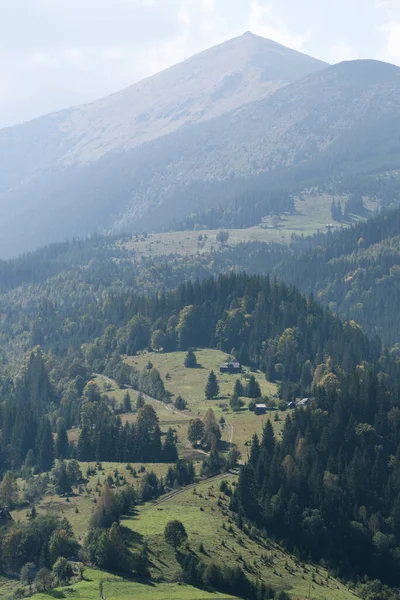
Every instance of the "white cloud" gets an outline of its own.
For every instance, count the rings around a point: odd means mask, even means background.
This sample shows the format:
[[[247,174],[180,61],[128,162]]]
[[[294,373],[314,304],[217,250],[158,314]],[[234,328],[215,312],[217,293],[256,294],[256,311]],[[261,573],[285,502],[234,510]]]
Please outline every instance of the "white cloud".
[[[250,5],[249,29],[254,33],[282,44],[297,50],[302,50],[309,35],[303,34],[295,34],[290,32],[283,21],[275,16],[272,4],[264,2],[261,0],[253,0]]]

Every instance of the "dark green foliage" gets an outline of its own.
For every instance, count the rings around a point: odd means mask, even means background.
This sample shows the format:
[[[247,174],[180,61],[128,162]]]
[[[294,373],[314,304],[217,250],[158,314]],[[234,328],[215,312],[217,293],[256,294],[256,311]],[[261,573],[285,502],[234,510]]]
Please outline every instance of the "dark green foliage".
[[[51,549],[57,536],[65,541],[58,546],[59,555],[64,555],[68,558],[76,556],[77,548],[69,523],[64,519],[60,520],[54,517],[39,515],[25,523],[14,523],[6,529],[0,529],[0,543],[1,547],[0,566],[7,573],[14,574],[19,573],[26,563],[33,563],[37,569],[52,566],[52,556]]]
[[[235,394],[233,394],[230,399],[229,403],[232,410],[232,411],[236,412],[241,410],[240,409],[244,406],[244,402]]]
[[[222,227],[229,229],[245,228],[260,224],[264,216],[270,214],[279,215],[285,212],[294,213],[295,207],[292,195],[286,191],[269,192],[264,189],[258,189],[254,184],[241,194],[235,193],[233,199],[219,205],[207,206],[172,224],[173,228],[180,230],[194,229],[195,225],[210,229],[218,229]],[[217,241],[224,245],[229,240],[229,231],[219,231],[217,235]]]
[[[165,484],[170,488],[184,486],[192,484],[194,482],[195,474],[193,463],[189,462],[179,459],[174,467],[170,467],[165,478]]]
[[[240,397],[245,395],[243,385],[240,379],[237,379],[235,383],[233,392],[236,396]]]
[[[139,392],[136,403],[136,407],[138,411],[139,410],[144,406],[145,402],[144,396],[143,396],[142,392]]]
[[[203,460],[201,470],[201,474],[207,477],[211,477],[218,474],[225,468],[226,464],[225,462],[217,450],[211,450],[208,456]]]
[[[123,538],[118,523],[113,523],[109,529],[103,529],[91,527],[88,531],[84,540],[83,549],[87,556],[90,562],[99,567],[119,572],[127,572],[131,571],[133,564],[133,558],[127,547]]]
[[[171,463],[176,462],[178,458],[178,454],[176,444],[176,437],[173,432],[171,428],[169,428],[163,444],[162,451],[162,461],[167,463]]]
[[[184,365],[187,368],[197,368],[198,366],[197,359],[193,349],[189,348],[185,358]]]
[[[305,557],[309,555],[317,562],[322,559],[335,566],[344,577],[351,577],[366,573],[394,585],[398,582],[398,554],[400,546],[400,515],[399,488],[396,482],[400,452],[397,422],[397,407],[391,404],[398,393],[392,390],[391,394],[371,369],[356,370],[342,377],[340,388],[316,387],[316,410],[298,410],[287,416],[281,440],[276,441],[271,424],[267,421],[261,442],[255,435],[252,442],[248,464],[242,468],[232,501],[231,507],[248,520],[261,524],[280,539],[284,539],[291,550],[296,545]]]
[[[57,435],[55,445],[55,457],[59,459],[63,459],[68,458],[69,446],[68,441],[67,430],[65,424],[65,420],[61,418],[57,420]]]
[[[122,409],[124,413],[128,413],[131,412],[132,408],[130,395],[128,391],[127,391],[124,396],[123,400]]]
[[[219,392],[219,387],[217,379],[215,374],[212,370],[209,375],[207,383],[205,389],[205,397],[210,400],[218,396]]]
[[[152,471],[145,474],[141,479],[140,486],[139,495],[142,502],[145,502],[149,500],[154,499],[161,495],[164,490],[163,482],[157,478],[156,474]]]
[[[41,471],[49,471],[52,467],[54,460],[54,444],[53,435],[49,419],[44,416],[41,421],[37,437],[36,446],[38,461],[38,466]]]
[[[57,494],[62,495],[66,495],[72,493],[72,487],[70,478],[68,474],[66,466],[65,461],[59,461],[55,468],[53,470],[53,478],[56,488]]]
[[[164,532],[164,537],[167,543],[172,546],[175,550],[185,542],[187,538],[187,534],[185,529],[182,523],[178,520],[174,520],[167,523]]]
[[[348,229],[325,236],[316,237],[311,246],[315,245],[315,249],[307,249],[283,260],[276,266],[274,271],[277,276],[307,293],[313,293],[318,300],[340,314],[344,318],[355,319],[372,336],[379,335],[387,345],[392,345],[400,342],[400,328],[397,316],[397,301],[399,284],[398,275],[398,256],[400,221],[400,209],[389,212],[385,212],[366,222],[359,223]],[[349,200],[360,212],[362,201],[359,194],[357,200]]]
[[[255,398],[260,398],[261,396],[261,391],[260,386],[254,375],[251,375],[251,376],[246,386],[245,393],[246,397],[254,399]]]
[[[203,439],[204,435],[204,422],[198,418],[191,421],[188,430],[188,439],[192,444],[196,445],[199,441]]]
[[[176,399],[174,404],[176,409],[181,411],[186,409],[187,407],[187,402],[180,396],[179,395]]]

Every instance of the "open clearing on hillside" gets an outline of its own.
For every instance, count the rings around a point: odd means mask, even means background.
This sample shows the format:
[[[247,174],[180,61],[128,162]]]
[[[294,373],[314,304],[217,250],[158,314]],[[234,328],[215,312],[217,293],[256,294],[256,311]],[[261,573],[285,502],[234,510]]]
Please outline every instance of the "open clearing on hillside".
[[[241,566],[251,578],[260,580],[277,588],[284,589],[297,598],[308,598],[309,591],[314,600],[353,600],[356,596],[336,580],[329,577],[326,570],[310,565],[303,565],[296,561],[276,544],[267,539],[259,539],[254,535],[252,540],[236,527],[229,509],[229,498],[219,491],[220,481],[201,483],[194,489],[186,490],[159,506],[149,503],[139,507],[137,515],[123,520],[123,525],[134,532],[132,536],[141,542],[146,541],[149,546],[152,566],[151,573],[153,577],[160,577],[173,581],[180,574],[180,566],[172,549],[165,542],[163,532],[166,524],[171,520],[177,519],[182,521],[188,534],[188,542],[192,551],[204,562],[214,561],[221,565]],[[236,482],[236,476],[225,476],[230,485]],[[204,553],[200,549],[200,542],[204,547]]]
[[[176,410],[171,406],[165,407],[161,403],[151,402],[156,410],[160,420],[160,425],[163,430],[170,426],[176,427],[178,438],[181,445],[185,444],[187,437],[187,430],[190,419],[198,416],[203,417],[210,407],[214,410],[217,420],[223,415],[226,423],[223,429],[222,439],[228,446],[235,443],[244,456],[246,451],[246,442],[250,440],[254,433],[261,434],[265,422],[269,417],[278,436],[281,431],[284,423],[285,413],[275,411],[259,417],[245,408],[239,412],[233,412],[229,406],[229,401],[236,379],[240,378],[244,385],[248,376],[253,373],[261,386],[262,395],[275,396],[277,392],[277,386],[267,381],[261,372],[251,373],[249,369],[244,369],[241,375],[219,373],[219,365],[226,361],[226,354],[218,350],[206,349],[200,349],[195,352],[200,367],[196,369],[186,369],[183,364],[187,352],[157,353],[143,353],[126,359],[128,363],[140,370],[147,366],[149,359],[159,371],[167,389],[172,394],[171,403],[180,395],[188,402],[188,411],[181,412]],[[210,370],[216,373],[220,389],[219,398],[214,400],[205,400],[204,390]],[[279,421],[274,420],[275,414],[278,415]],[[243,398],[247,405],[249,399]]]
[[[51,493],[51,488],[35,506],[38,514],[50,514],[61,517],[66,517],[71,524],[75,535],[79,539],[87,529],[92,512],[96,506],[94,502],[97,498],[107,478],[111,476],[115,483],[117,471],[119,477],[123,477],[127,483],[137,489],[144,474],[152,471],[159,477],[165,476],[170,465],[166,463],[151,463],[147,464],[129,463],[136,472],[136,477],[133,477],[132,473],[126,469],[126,463],[106,462],[101,462],[101,470],[96,470],[95,474],[88,476],[87,471],[88,467],[94,468],[95,463],[79,462],[83,476],[87,481],[78,488],[74,489],[72,494],[67,498]],[[12,511],[13,520],[18,521],[25,521],[27,517],[27,508]],[[124,480],[118,480],[122,484]]]
[[[244,229],[230,229],[228,246],[234,246],[240,243],[256,241],[260,242],[289,243],[292,235],[311,235],[318,232],[326,232],[326,225],[333,223],[330,210],[333,195],[314,192],[308,192],[299,197],[295,197],[295,215],[285,214],[278,218],[272,216],[264,218],[263,223],[256,226]],[[213,250],[218,250],[222,247],[216,239],[218,230],[191,230],[189,231],[175,231],[151,234],[144,236],[140,234],[133,235],[132,240],[121,244],[123,248],[134,252],[139,256],[181,255],[201,253],[207,253]],[[371,213],[375,212],[380,205],[377,201],[364,198],[364,204],[367,210]],[[339,229],[362,219],[355,216],[352,223],[341,223],[333,222],[334,227]],[[335,196],[335,202],[340,200],[343,209],[348,196]],[[200,233],[203,239],[199,241]]]
[[[104,595],[107,600],[231,600],[235,597],[225,594],[211,593],[186,585],[175,583],[166,584],[149,582],[143,583],[128,581],[99,570],[89,569],[84,570],[84,581],[80,582],[69,587],[61,588],[54,590],[49,594],[37,594],[33,596],[36,600],[47,600],[51,597],[65,598],[69,597],[78,600],[97,600],[100,598],[99,591],[99,586],[100,580],[103,580],[103,585]]]

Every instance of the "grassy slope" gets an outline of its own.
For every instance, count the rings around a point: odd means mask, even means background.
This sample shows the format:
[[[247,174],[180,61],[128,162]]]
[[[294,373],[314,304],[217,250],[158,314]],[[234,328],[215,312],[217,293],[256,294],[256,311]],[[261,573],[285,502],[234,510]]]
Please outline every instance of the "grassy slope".
[[[81,491],[75,489],[69,499],[56,495],[51,486],[48,492],[36,506],[38,514],[45,513],[65,517],[69,520],[73,528],[75,534],[79,539],[87,529],[89,520],[95,506],[94,499],[98,496],[98,492],[108,476],[113,476],[115,470],[118,469],[119,474],[124,477],[128,484],[137,487],[144,473],[139,473],[139,469],[144,465],[146,472],[154,471],[158,477],[164,476],[169,466],[168,464],[147,464],[145,465],[132,463],[132,467],[137,470],[137,477],[134,478],[123,463],[102,462],[103,469],[96,472],[96,474],[87,478],[87,483],[81,486]],[[15,521],[24,521],[26,518],[27,509],[13,511],[12,515]],[[93,467],[93,463],[80,463],[81,469],[84,477],[86,477],[86,471],[89,464]],[[98,486],[98,481],[100,481],[100,486]]]
[[[226,361],[226,354],[217,350],[202,349],[195,352],[201,368],[195,369],[185,369],[184,364],[185,352],[175,352],[166,354],[158,353],[144,353],[137,356],[128,358],[127,362],[138,369],[144,368],[150,359],[154,367],[159,370],[168,391],[172,393],[172,403],[179,394],[188,402],[188,410],[184,413],[168,410],[159,403],[153,403],[159,415],[161,428],[165,429],[169,425],[176,427],[179,440],[182,446],[186,442],[187,429],[190,419],[198,416],[202,417],[210,407],[214,410],[217,420],[223,415],[226,421],[223,433],[223,441],[237,445],[241,452],[245,453],[245,444],[255,432],[261,434],[263,426],[268,416],[257,416],[253,413],[245,409],[238,413],[232,412],[229,408],[229,399],[238,375],[224,374],[219,374],[219,365]],[[204,391],[209,373],[212,369],[216,372],[220,389],[220,397],[215,400],[205,400]],[[266,381],[262,373],[255,373],[263,394],[273,396],[276,392],[276,385]],[[273,422],[276,432],[278,436],[284,424],[284,417],[283,413],[279,413],[281,421]],[[241,377],[243,384],[249,371],[245,370]],[[270,414],[271,420],[275,414]],[[244,399],[247,404],[249,399]]]
[[[70,597],[76,600],[99,600],[99,583],[102,578],[103,584],[104,596],[109,600],[187,600],[229,600],[234,597],[225,594],[209,593],[189,586],[178,584],[165,584],[161,583],[151,584],[128,581],[99,570],[90,569],[86,569],[84,573],[84,581],[75,584],[70,587],[59,589],[61,595],[57,596],[63,598]],[[49,594],[37,594],[33,596],[36,600],[45,600],[49,598]]]
[[[148,503],[140,508],[136,516],[124,520],[123,524],[134,532],[136,537],[147,542],[149,546],[152,566],[151,573],[154,578],[161,578],[173,581],[179,576],[180,568],[173,551],[166,543],[163,537],[163,530],[168,521],[178,519],[182,521],[188,534],[188,542],[191,548],[201,560],[207,562],[213,560],[221,565],[242,566],[249,577],[286,590],[295,598],[306,599],[310,590],[313,600],[347,600],[354,599],[355,595],[339,582],[329,576],[326,570],[310,565],[301,565],[270,540],[250,539],[234,525],[228,508],[229,500],[226,496],[220,494],[218,482],[199,484],[195,490],[188,490],[159,505]],[[202,554],[199,549],[200,542],[203,543],[206,554]],[[228,480],[233,484],[236,476],[228,476]]]
[[[292,215],[283,215],[279,223],[271,217],[266,217],[260,225],[248,228],[230,230],[229,245],[234,245],[244,242],[256,241],[265,242],[288,243],[293,235],[311,235],[319,231],[326,231],[326,225],[332,222],[330,210],[332,199],[332,195],[308,192],[295,199],[296,214]],[[140,235],[134,235],[131,241],[122,244],[124,248],[135,251],[138,256],[156,256],[172,254],[184,255],[209,252],[213,249],[218,250],[221,246],[216,240],[217,230],[208,230],[204,231],[183,231],[152,234],[145,238]],[[378,207],[378,202],[364,198],[365,207],[372,212]],[[199,233],[206,233],[207,237],[204,246],[198,246],[198,239]],[[336,201],[340,199],[343,209],[348,196],[335,197]],[[335,227],[339,228],[343,225],[333,222]],[[351,223],[344,223],[344,227]],[[355,217],[355,221],[360,219]]]

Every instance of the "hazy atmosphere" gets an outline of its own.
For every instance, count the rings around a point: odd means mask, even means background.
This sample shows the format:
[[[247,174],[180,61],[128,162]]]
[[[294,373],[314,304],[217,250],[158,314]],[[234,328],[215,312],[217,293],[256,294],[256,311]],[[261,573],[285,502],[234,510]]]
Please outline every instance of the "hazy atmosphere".
[[[238,35],[248,30],[331,63],[354,58],[375,58],[400,64],[400,2],[392,0],[305,0],[301,3],[293,0],[1,0],[0,39],[0,127],[11,125],[62,108],[90,101],[118,90],[182,60],[199,51]]]
[[[65,598],[89,600],[400,600],[400,0],[0,0],[0,485],[0,600]]]

